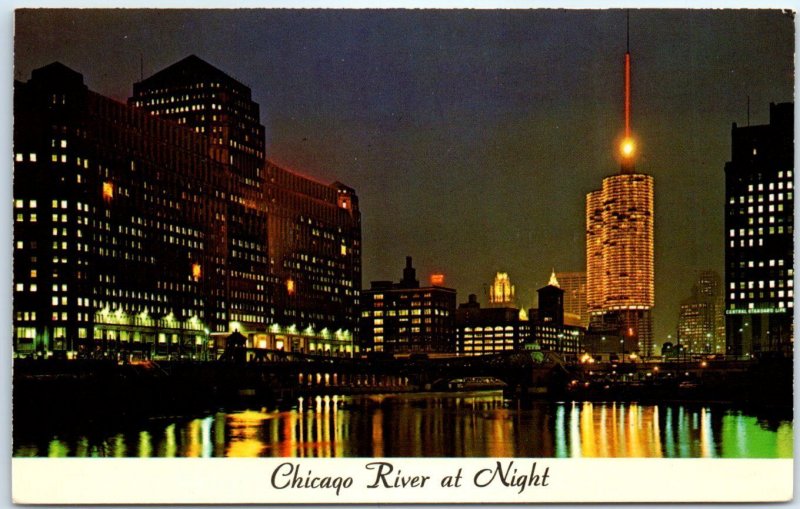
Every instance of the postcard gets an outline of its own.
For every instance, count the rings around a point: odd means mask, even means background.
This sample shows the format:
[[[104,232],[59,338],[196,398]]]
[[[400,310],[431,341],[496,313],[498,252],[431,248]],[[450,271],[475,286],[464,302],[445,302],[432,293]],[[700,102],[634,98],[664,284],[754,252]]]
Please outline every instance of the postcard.
[[[18,9],[14,12],[12,304],[13,398],[12,486],[14,502],[31,504],[304,503],[778,502],[793,498],[794,12],[776,9],[557,9],[483,8]]]

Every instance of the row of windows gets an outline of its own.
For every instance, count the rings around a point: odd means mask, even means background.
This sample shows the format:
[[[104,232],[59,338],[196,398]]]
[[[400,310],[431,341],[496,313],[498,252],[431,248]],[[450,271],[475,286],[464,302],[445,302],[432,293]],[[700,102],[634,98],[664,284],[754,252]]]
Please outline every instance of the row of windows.
[[[493,331],[491,330],[498,331],[514,331],[514,326],[508,325],[506,326],[498,326],[490,327],[492,326],[482,327],[475,327],[474,329],[470,327],[465,327],[464,332],[473,332]]]
[[[383,317],[384,315],[389,317],[398,316],[402,317],[411,315],[412,316],[426,315],[443,316],[450,316],[451,313],[446,309],[432,308],[427,307],[423,309],[417,308],[411,309],[389,310],[385,311],[381,310],[370,311],[368,310],[362,311],[362,317],[370,317],[371,315],[375,317]]]
[[[464,334],[464,339],[475,339],[488,338],[486,339],[495,338],[513,338],[516,334],[505,332],[507,333],[494,334],[490,333],[486,333],[482,335]]]
[[[763,203],[765,200],[765,195],[761,194],[756,195],[747,195],[749,196],[742,195],[738,197],[738,204],[751,203],[756,203],[754,202]],[[772,193],[768,193],[766,200],[770,202],[777,201],[784,201],[784,193],[781,192],[776,194]],[[786,193],[786,200],[793,200],[793,194],[791,191]],[[737,203],[736,197],[731,197],[728,203],[733,204]]]
[[[793,308],[793,300],[786,301],[788,302],[780,301],[777,303],[778,309]],[[764,307],[764,303],[762,302],[758,303],[750,302],[747,305],[747,309],[754,309],[752,310],[760,309]],[[739,307],[738,308],[736,303],[732,303],[729,309],[743,309]]]
[[[763,236],[765,233],[770,234],[784,234],[784,226],[773,227],[775,226],[771,226],[767,229],[760,227],[756,229],[752,228],[745,229],[741,227],[738,231],[738,235],[743,237],[746,236],[751,237],[755,235],[759,236]],[[729,229],[729,237],[734,238],[737,236],[737,229]],[[791,233],[790,228],[792,227],[787,227],[787,233]]]
[[[789,181],[786,183],[786,187],[791,190],[792,184],[791,180],[793,175],[792,169],[785,172],[781,171],[778,172],[778,178],[783,180],[784,178]],[[765,187],[764,183],[760,183],[756,185],[750,183],[747,188],[749,192],[758,191],[763,191]],[[775,189],[776,184],[774,182],[770,182],[767,187],[769,191]],[[777,182],[777,189],[783,189],[783,182]]]
[[[767,281],[761,280],[756,283],[755,281],[740,281],[737,286],[741,289],[754,289],[757,283],[759,290],[767,287],[772,288],[783,288],[784,286],[793,287],[793,280],[790,279],[786,281],[780,280],[776,281],[772,280]],[[729,285],[730,289],[736,289],[736,283],[732,281]]]
[[[777,298],[793,298],[793,290],[789,290],[785,292],[782,290],[776,291],[778,292],[772,291],[768,292],[768,297],[766,292],[758,292],[758,298],[761,299],[768,298],[772,299]],[[755,299],[755,292],[738,292],[738,299]],[[729,295],[731,300],[737,300],[737,293],[732,291]]]

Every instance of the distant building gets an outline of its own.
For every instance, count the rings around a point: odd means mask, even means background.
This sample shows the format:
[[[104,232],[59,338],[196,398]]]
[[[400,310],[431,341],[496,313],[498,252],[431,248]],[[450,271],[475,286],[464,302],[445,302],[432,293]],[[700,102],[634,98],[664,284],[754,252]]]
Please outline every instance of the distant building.
[[[723,293],[722,280],[716,272],[708,270],[699,272],[690,297],[681,302],[678,326],[678,334],[677,341],[688,349],[688,354],[725,354],[724,298]]]
[[[563,302],[564,290],[560,288],[559,283],[554,272],[547,286],[537,290],[539,307],[528,311],[531,333],[530,338],[526,345],[527,349],[538,349],[555,352],[563,356],[568,360],[576,361],[582,351],[582,344],[585,331],[582,327],[564,324],[564,317]]]
[[[481,308],[476,295],[471,294],[467,303],[461,303],[456,311],[456,345],[458,353],[466,355],[484,355],[523,348],[524,343],[529,336],[530,330],[528,321],[522,317],[519,309],[510,307],[506,308],[495,307]]]
[[[556,272],[555,274],[564,292],[564,309],[565,323],[572,325],[577,325],[586,328],[589,323],[589,316],[586,299],[586,287],[587,281],[586,272]]]
[[[793,243],[794,199],[793,195],[794,133],[793,103],[770,104],[770,122],[766,125],[738,127],[734,122],[732,129],[732,158],[725,166],[726,183],[725,208],[725,269],[727,354],[746,357],[777,353],[791,356],[793,347]]]
[[[418,353],[455,353],[455,324],[456,290],[438,286],[420,287],[411,257],[407,257],[402,279],[397,284],[390,281],[372,281],[370,289],[362,290],[362,308],[360,334],[362,350],[369,352],[386,352],[395,354]]]
[[[490,305],[502,307],[513,306],[515,295],[515,289],[511,282],[507,273],[501,272],[497,272],[494,280],[489,290],[489,299]]]

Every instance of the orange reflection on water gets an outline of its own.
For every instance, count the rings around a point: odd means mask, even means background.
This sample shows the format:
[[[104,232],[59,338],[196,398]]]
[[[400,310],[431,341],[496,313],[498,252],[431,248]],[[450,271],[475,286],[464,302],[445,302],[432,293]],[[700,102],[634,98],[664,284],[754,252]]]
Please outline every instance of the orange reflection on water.
[[[748,457],[792,457],[792,421],[776,421],[772,424],[738,412],[707,406],[693,405],[585,402],[524,404],[504,400],[501,392],[435,393],[299,399],[297,407],[291,410],[218,413],[199,419],[160,420],[147,427],[98,437],[86,436],[48,437],[40,442],[15,444],[15,455],[81,456],[240,457],[272,456],[279,457],[656,457],[681,458]]]
[[[259,457],[265,447],[263,440],[259,436],[259,432],[263,423],[268,417],[266,413],[254,411],[245,411],[227,415],[230,434],[225,455],[229,457]]]

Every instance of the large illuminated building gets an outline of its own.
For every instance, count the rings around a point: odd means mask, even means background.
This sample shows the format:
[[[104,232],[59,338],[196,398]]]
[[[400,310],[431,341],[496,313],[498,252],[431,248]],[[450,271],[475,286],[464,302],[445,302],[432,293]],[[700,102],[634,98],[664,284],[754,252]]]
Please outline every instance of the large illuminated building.
[[[457,352],[464,355],[484,355],[519,349],[523,348],[524,344],[528,339],[530,332],[529,322],[523,311],[514,307],[495,307],[481,308],[476,295],[470,294],[467,303],[460,303],[455,315],[456,333],[456,344]]]
[[[365,352],[385,352],[395,354],[430,353],[455,353],[455,324],[456,290],[442,286],[440,275],[428,286],[421,287],[412,263],[412,257],[407,257],[402,279],[397,284],[390,281],[373,281],[370,288],[362,291],[362,308],[360,332],[361,349]]]
[[[360,218],[355,191],[339,183],[326,186],[265,161],[263,127],[258,122],[258,105],[250,101],[250,90],[198,58],[192,56],[137,84],[127,106],[88,90],[80,74],[57,63],[36,70],[27,83],[15,82],[14,277],[14,343],[16,353],[59,351],[69,356],[128,353],[146,356],[200,355],[224,344],[223,338],[235,330],[245,335],[251,354],[269,348],[331,354],[353,352],[360,282]]]
[[[793,103],[770,104],[770,124],[740,127],[733,123],[731,160],[725,166],[726,183],[725,228],[725,290],[727,353],[735,357],[748,357],[779,354],[791,356],[793,347],[793,237],[794,201],[793,197],[794,129]]]
[[[715,271],[707,270],[698,272],[696,281],[693,286],[691,296],[681,302],[677,334],[677,341],[692,354],[725,354],[725,335],[723,286],[721,278]]]
[[[504,307],[513,306],[515,295],[515,287],[511,283],[510,279],[507,273],[503,272],[497,272],[495,277],[489,289],[489,301],[492,306]]]
[[[631,131],[630,116],[630,52],[625,53],[625,132],[620,146],[621,168],[619,173],[604,178],[600,189],[587,194],[586,209],[587,304],[590,315],[590,329],[624,336],[626,350],[645,356],[652,355],[653,341],[654,271],[653,178],[649,175],[637,172],[635,167],[636,143]]]

